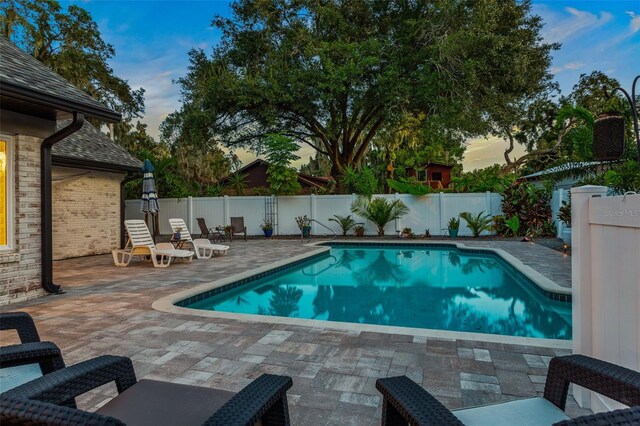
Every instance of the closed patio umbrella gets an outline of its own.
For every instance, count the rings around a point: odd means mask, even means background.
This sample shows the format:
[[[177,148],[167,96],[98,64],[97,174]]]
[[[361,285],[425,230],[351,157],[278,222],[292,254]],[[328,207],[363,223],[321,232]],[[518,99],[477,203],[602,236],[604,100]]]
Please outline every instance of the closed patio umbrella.
[[[150,161],[147,158],[144,162],[142,169],[143,173],[143,187],[141,211],[145,214],[145,222],[148,224],[147,218],[150,213],[153,223],[151,231],[155,241],[158,229],[157,231],[158,224],[157,217],[159,210],[158,198],[155,187],[154,175],[153,174],[154,168]]]

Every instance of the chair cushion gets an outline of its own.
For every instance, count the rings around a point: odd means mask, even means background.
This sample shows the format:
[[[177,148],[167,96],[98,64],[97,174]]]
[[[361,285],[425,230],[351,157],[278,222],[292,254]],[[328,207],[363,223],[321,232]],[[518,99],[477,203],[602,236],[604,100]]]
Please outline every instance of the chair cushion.
[[[35,363],[36,364],[30,364],[12,367],[9,367],[0,369],[0,393],[7,391],[42,376],[42,373],[39,364]]]
[[[97,410],[98,413],[116,418],[131,426],[140,425],[168,426],[181,425],[200,425],[236,394],[232,392],[196,386],[191,386],[167,382],[143,379],[119,395]]]
[[[560,409],[549,401],[543,398],[536,397],[525,399],[517,400],[496,404],[476,407],[458,410],[454,410],[453,413],[463,424],[471,426],[476,425],[487,425],[496,426],[507,425],[511,426],[515,425],[520,426],[551,425],[556,422],[569,419],[569,417]]]

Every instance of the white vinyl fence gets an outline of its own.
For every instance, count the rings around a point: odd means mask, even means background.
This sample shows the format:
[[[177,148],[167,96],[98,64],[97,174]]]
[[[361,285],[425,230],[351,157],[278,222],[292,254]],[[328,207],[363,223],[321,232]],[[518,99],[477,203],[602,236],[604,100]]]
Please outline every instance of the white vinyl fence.
[[[607,197],[607,188],[599,186],[584,186],[571,189],[572,207],[572,280],[573,302],[573,353],[591,356],[640,372],[640,194]],[[600,395],[579,388],[573,390],[577,401],[583,407],[590,407],[597,412],[621,407],[620,405]]]
[[[183,218],[192,233],[199,234],[196,218],[203,217],[209,227],[230,224],[230,217],[243,216],[248,235],[262,235],[260,226],[265,219],[268,210],[267,203],[277,202],[277,214],[275,218],[275,232],[280,235],[296,235],[300,233],[295,221],[295,217],[305,215],[322,223],[341,236],[341,230],[336,223],[328,220],[335,215],[349,216],[352,201],[356,199],[356,195],[302,195],[273,197],[255,196],[233,196],[198,198],[192,197],[180,199],[159,199],[160,208],[159,221],[161,234],[171,234],[168,218]],[[384,234],[392,235],[406,227],[410,227],[415,234],[424,234],[428,228],[433,236],[446,234],[447,223],[451,217],[457,217],[461,212],[468,211],[475,214],[482,212],[492,215],[501,214],[501,202],[502,198],[500,194],[487,192],[483,193],[457,194],[441,193],[424,196],[415,196],[403,194],[384,194],[375,196],[390,199],[401,199],[409,208],[409,213],[400,220],[388,224]],[[125,219],[140,219],[144,217],[140,210],[140,200],[126,200],[125,205]],[[375,226],[356,216],[355,221],[365,223],[366,235],[377,234]],[[332,234],[318,224],[312,221],[312,233],[316,235]],[[459,235],[463,236],[472,234],[462,219]]]

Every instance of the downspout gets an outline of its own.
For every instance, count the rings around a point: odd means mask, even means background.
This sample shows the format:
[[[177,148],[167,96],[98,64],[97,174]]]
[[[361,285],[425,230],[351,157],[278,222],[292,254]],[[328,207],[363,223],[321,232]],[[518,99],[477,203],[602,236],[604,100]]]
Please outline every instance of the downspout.
[[[73,112],[73,120],[68,126],[60,130],[43,140],[41,148],[41,238],[42,286],[48,293],[59,294],[63,293],[60,286],[53,283],[53,267],[52,202],[52,163],[51,150],[53,145],[79,130],[82,126],[84,122],[84,114],[77,112]]]

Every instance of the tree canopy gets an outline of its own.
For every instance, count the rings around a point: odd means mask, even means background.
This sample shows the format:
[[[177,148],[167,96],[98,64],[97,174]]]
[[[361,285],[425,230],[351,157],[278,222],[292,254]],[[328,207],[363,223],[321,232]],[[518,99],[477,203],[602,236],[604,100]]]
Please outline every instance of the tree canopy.
[[[112,45],[104,42],[96,23],[85,9],[74,5],[69,6],[65,11],[56,0],[3,0],[0,6],[0,34],[15,44],[76,86],[112,109],[121,113],[125,121],[138,117],[144,110],[144,89],[133,90],[126,80],[116,76],[107,62],[116,54]]]
[[[379,130],[408,114],[465,135],[481,134],[488,130],[490,113],[502,103],[516,99],[540,86],[538,82],[547,78],[551,50],[556,46],[542,43],[540,34],[541,19],[531,13],[529,1],[452,0],[403,2],[395,0],[260,0],[237,0],[232,5],[232,17],[214,17],[213,26],[222,32],[222,39],[209,59],[201,50],[192,50],[190,72],[178,82],[182,85],[184,106],[174,116],[200,114],[217,138],[228,146],[261,146],[264,134],[279,133],[311,146],[330,159],[332,176],[340,183],[347,167],[359,168]]]

